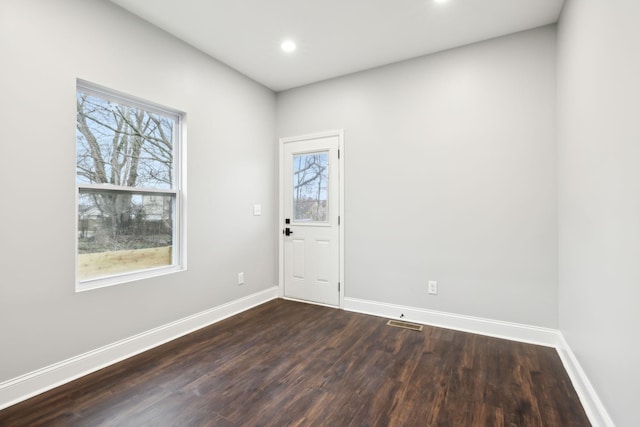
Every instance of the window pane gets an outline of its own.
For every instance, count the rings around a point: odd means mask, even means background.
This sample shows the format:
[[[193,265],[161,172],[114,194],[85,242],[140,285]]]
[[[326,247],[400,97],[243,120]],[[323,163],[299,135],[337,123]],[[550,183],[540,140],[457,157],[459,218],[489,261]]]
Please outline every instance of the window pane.
[[[326,222],[328,215],[328,152],[320,152],[311,154],[293,155],[293,162],[294,167],[293,176],[293,190],[294,220],[299,221]]]
[[[172,240],[174,224],[174,196],[163,194],[148,194],[86,190],[82,189],[79,195],[78,212],[78,277],[81,281],[164,266],[172,265]]]
[[[94,96],[77,90],[77,120],[76,143],[77,158],[76,167],[78,184],[107,184],[130,187],[164,189],[170,189],[174,187],[173,170],[173,143],[174,127],[178,125],[176,117],[162,115]]]

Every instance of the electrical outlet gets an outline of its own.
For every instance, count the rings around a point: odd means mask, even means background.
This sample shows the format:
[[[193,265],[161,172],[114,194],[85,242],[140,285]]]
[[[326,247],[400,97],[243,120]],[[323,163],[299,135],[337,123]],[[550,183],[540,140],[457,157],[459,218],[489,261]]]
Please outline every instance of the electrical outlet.
[[[428,281],[428,293],[430,294],[434,294],[434,295],[438,293],[437,288],[437,281]]]
[[[238,274],[238,285],[240,285],[244,284],[244,274],[245,273],[241,272],[239,273]]]

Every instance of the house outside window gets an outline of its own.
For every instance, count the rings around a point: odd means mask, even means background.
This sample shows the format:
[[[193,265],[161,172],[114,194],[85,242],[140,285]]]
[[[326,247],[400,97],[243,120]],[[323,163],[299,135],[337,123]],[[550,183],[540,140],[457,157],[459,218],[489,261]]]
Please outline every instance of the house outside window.
[[[85,290],[175,271],[183,268],[182,244],[183,239],[180,150],[183,132],[181,113],[114,92],[79,80],[76,91],[77,113],[76,136],[77,230],[77,290]]]

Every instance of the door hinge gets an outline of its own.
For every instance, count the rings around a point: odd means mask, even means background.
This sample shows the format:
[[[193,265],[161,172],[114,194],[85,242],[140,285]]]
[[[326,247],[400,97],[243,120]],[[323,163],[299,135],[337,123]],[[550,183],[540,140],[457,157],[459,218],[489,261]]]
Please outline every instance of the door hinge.
[[[338,159],[340,159],[340,151],[338,148]]]
[[[341,223],[341,218],[342,217],[338,216],[338,225],[342,224]]]
[[[340,282],[338,282],[338,292],[340,292]]]

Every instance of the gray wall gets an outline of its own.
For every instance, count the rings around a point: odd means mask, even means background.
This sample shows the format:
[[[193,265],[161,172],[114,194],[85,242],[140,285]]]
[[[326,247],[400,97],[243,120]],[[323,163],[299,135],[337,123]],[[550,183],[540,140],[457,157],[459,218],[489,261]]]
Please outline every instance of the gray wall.
[[[0,111],[2,134],[0,145],[0,180],[4,189],[0,225],[2,251],[0,289],[0,382],[277,284],[277,251],[275,203],[277,196],[277,147],[275,135],[275,95],[269,90],[103,0],[1,0],[0,7]],[[152,279],[80,293],[74,293],[75,183],[75,78],[83,79],[187,112],[188,135],[188,271]],[[252,203],[263,203],[263,216],[252,217]],[[246,285],[237,286],[237,272],[245,271]]]
[[[638,426],[638,412],[640,373],[640,347],[636,341],[640,325],[640,24],[640,3],[636,0],[569,0],[562,14],[559,27],[558,81],[559,227],[559,290],[560,328],[617,426]]]
[[[345,296],[553,328],[557,327],[557,264],[555,106],[555,27],[550,26],[279,93],[277,100],[277,136],[284,137],[339,128],[345,129],[345,276]],[[426,280],[438,280],[439,296],[427,295]]]

